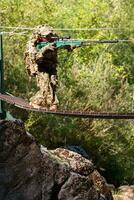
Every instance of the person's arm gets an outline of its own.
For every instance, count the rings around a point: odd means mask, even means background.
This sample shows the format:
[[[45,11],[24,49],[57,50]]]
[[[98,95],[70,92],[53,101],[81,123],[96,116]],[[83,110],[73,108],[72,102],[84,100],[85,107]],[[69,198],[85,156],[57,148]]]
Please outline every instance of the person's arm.
[[[56,50],[55,46],[50,44],[48,45],[43,47],[37,52],[36,56],[36,60],[37,62],[45,58],[48,59],[52,59],[53,56],[51,55],[54,54],[54,53]]]
[[[26,65],[26,69],[29,76],[35,76],[37,72],[38,68],[36,61],[36,59],[37,49],[36,49],[34,44],[35,40],[32,40],[27,43],[26,49],[24,53],[24,60]]]

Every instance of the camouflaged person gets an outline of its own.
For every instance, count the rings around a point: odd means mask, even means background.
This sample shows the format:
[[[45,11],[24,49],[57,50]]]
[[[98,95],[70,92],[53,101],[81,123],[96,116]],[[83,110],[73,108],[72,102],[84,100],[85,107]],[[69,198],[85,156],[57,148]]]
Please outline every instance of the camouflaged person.
[[[24,59],[26,64],[26,68],[29,75],[30,76],[36,76],[37,84],[38,88],[39,86],[39,91],[30,99],[30,103],[33,107],[38,108],[42,107],[51,110],[57,110],[58,100],[56,95],[57,79],[57,68],[56,70],[57,64],[57,50],[54,46],[50,44],[43,47],[39,50],[36,47],[37,43],[42,42],[53,42],[53,38],[57,36],[50,27],[44,26],[38,26],[33,33],[32,38],[28,41],[25,53],[24,54]]]
[[[45,43],[51,42],[49,43],[54,42],[55,38],[59,36],[57,34],[53,32],[52,28],[49,27],[45,25],[37,27],[33,33],[31,40],[27,43],[26,51],[25,52],[25,61],[27,70],[29,75],[32,76],[36,76],[37,84],[38,88],[39,86],[39,91],[30,99],[30,103],[33,107],[38,108],[43,107],[47,109],[56,111],[59,103],[56,95],[57,81],[57,62],[58,64],[57,57],[57,51],[56,47],[52,44],[48,44],[40,49],[37,49],[36,45],[41,42],[47,42]],[[75,48],[75,46],[69,45],[64,47],[66,50],[71,51]]]

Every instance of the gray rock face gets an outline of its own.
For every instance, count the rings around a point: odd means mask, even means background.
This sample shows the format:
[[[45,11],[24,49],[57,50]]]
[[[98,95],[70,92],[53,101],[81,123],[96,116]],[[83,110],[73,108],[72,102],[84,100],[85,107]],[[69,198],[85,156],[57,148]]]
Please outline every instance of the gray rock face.
[[[87,159],[82,157],[81,155],[63,148],[59,148],[55,150],[48,150],[44,147],[39,145],[31,135],[27,133],[25,129],[23,124],[16,121],[6,121],[2,120],[4,121],[0,121],[0,200],[100,200],[100,194],[103,194],[107,200],[112,200],[113,198],[111,192],[108,187],[104,179],[94,168],[92,162]]]

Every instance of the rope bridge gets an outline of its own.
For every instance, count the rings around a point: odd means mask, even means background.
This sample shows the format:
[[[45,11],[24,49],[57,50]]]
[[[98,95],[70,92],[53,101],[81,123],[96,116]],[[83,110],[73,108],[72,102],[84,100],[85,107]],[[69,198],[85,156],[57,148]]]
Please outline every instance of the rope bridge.
[[[51,114],[60,116],[77,117],[85,118],[89,118],[96,119],[94,118],[103,119],[134,119],[134,113],[120,113],[102,112],[93,112],[69,111],[66,110],[62,111],[61,110],[57,111],[52,111],[41,108],[33,108],[30,104],[29,106],[29,102],[23,99],[18,97],[12,96],[5,94],[0,94],[0,98],[2,101],[6,101],[8,103],[15,105],[17,107],[30,111],[40,112],[46,114]]]

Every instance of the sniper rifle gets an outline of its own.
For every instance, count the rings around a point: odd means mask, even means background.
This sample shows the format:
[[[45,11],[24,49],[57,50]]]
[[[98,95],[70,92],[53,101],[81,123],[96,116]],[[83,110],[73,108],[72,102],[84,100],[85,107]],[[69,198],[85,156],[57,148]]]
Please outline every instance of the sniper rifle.
[[[42,42],[38,42],[36,45],[37,49],[41,49],[41,48],[46,46],[50,44],[55,46],[57,48],[65,48],[70,45],[72,45],[76,47],[77,49],[77,47],[86,46],[90,46],[94,43],[116,43],[123,42],[127,42],[130,40],[121,40],[117,39],[113,40],[88,40],[76,39],[72,39],[69,37],[52,37],[53,42],[44,41]]]

